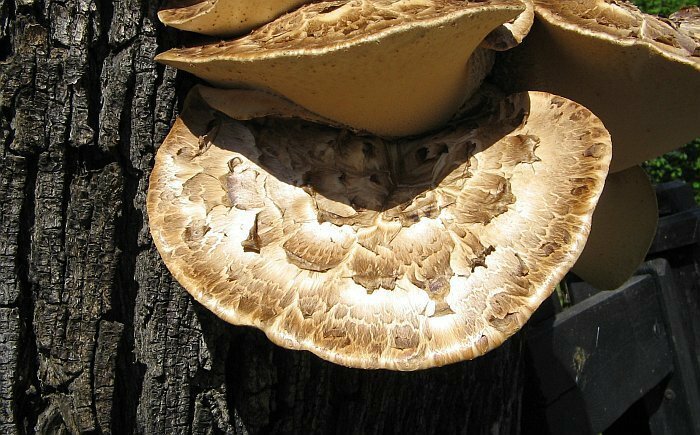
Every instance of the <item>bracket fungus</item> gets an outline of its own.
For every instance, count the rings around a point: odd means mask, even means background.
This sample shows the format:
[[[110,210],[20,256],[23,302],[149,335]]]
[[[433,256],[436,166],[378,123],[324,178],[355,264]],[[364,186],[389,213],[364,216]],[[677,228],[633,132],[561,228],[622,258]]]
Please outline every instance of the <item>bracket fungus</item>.
[[[636,164],[700,134],[700,62],[698,58],[698,10],[690,8],[664,21],[642,14],[627,3],[606,1],[434,0],[340,0],[308,2],[264,2],[279,8],[264,19],[272,21],[235,40],[167,51],[156,60],[192,73],[221,89],[198,86],[190,91],[184,109],[156,156],[147,199],[149,223],[154,242],[169,270],[196,299],[227,322],[260,328],[279,346],[308,350],[332,362],[354,367],[412,370],[438,366],[482,355],[515,333],[570,269],[599,287],[610,288],[624,282],[644,256],[656,224],[656,204],[648,181]],[[241,15],[224,16],[211,11],[238,3],[224,0],[191,1],[174,5],[191,9],[193,30],[220,36],[241,31],[227,27],[247,20]],[[171,26],[185,11],[171,8],[159,16]]]
[[[279,94],[313,112],[347,126],[385,136],[402,136],[421,133],[444,124],[467,98],[474,93],[491,69],[493,58],[492,51],[478,46],[490,32],[526,9],[518,0],[490,0],[482,2],[466,2],[459,0],[351,0],[313,3],[302,7],[238,39],[209,45],[170,50],[157,56],[157,61],[188,71],[218,87],[251,87]]]
[[[586,106],[602,119],[613,138],[614,150],[611,172],[623,170],[679,147],[700,135],[700,40],[692,30],[700,21],[700,14],[691,10],[678,19],[679,24],[643,13],[631,4],[623,1],[589,0],[579,1],[535,0],[536,19],[531,31],[521,45],[509,51],[497,69],[498,82],[509,92],[539,90],[565,96]]]
[[[257,326],[274,342],[289,348],[305,349],[331,361],[354,367],[411,370],[451,363],[483,354],[517,331],[576,260],[588,233],[591,215],[607,174],[611,146],[608,133],[591,111],[560,97],[538,92],[517,94],[504,100],[485,118],[458,123],[440,132],[416,138],[388,140],[301,120],[270,116],[241,122],[215,111],[193,97],[158,152],[148,195],[149,218],[154,241],[171,272],[202,303],[228,322]],[[254,117],[266,114],[256,109]]]
[[[696,45],[694,54],[700,57],[700,6],[687,6],[672,14],[668,19],[683,32],[687,35],[695,40]]]

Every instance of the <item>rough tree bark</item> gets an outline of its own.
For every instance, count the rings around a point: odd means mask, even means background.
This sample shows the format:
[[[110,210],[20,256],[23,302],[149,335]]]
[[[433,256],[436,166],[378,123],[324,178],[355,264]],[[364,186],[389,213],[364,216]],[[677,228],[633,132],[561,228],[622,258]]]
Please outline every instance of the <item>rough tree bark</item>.
[[[335,366],[306,353],[288,351],[272,346],[259,331],[225,324],[195,303],[168,273],[150,239],[145,208],[145,197],[154,154],[174,119],[178,105],[193,80],[153,63],[154,54],[186,37],[160,26],[156,18],[159,0],[0,0],[0,302],[0,433],[116,433],[518,433],[521,390],[521,345],[517,337],[496,351],[476,361],[415,373],[367,372]]]

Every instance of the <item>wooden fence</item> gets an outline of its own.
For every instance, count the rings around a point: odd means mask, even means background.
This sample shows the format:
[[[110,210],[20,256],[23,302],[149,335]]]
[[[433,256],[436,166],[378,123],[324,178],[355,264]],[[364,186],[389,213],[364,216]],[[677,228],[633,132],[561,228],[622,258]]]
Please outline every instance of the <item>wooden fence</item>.
[[[673,182],[660,185],[657,189],[660,211],[659,227],[646,262],[626,284],[614,291],[600,291],[573,277],[567,278],[564,295],[566,308],[562,308],[559,295],[555,294],[535,313],[526,331],[527,363],[523,412],[523,434],[700,434],[700,208],[694,203],[691,189],[685,184]]]

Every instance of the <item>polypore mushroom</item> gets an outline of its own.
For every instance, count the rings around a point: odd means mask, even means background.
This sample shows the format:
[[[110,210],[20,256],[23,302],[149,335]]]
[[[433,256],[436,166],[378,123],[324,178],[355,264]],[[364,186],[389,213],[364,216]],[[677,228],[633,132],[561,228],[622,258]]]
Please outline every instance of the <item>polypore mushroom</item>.
[[[186,108],[157,153],[147,199],[150,227],[156,245],[171,273],[199,301],[226,321],[261,328],[273,342],[288,348],[309,350],[327,360],[353,367],[410,370],[436,366],[475,357],[495,347],[519,329],[575,261],[585,242],[593,209],[600,195],[610,160],[611,140],[601,122],[587,109],[564,98],[537,92],[512,95],[490,110],[491,116],[459,123],[428,136],[392,141],[279,115],[290,102],[233,90],[237,108],[231,112],[248,121],[235,120],[203,104],[201,89],[189,99]],[[269,100],[269,111],[259,102]]]
[[[655,192],[644,170],[637,165],[625,170],[609,175],[606,180],[604,189],[593,216],[591,231],[583,251],[572,270],[578,276],[599,289],[605,290],[618,288],[634,273],[645,258],[655,234],[658,220],[658,212]]]
[[[268,22],[288,11],[309,1],[303,0],[171,0],[165,8],[159,11],[158,16],[161,22],[168,26],[183,30],[215,36],[230,36],[243,33]]]
[[[524,3],[516,0],[491,0],[480,2],[466,2],[459,0],[353,0],[320,2],[304,6],[239,39],[211,45],[171,50],[156,57],[157,61],[191,72],[218,87],[251,87],[279,94],[315,113],[339,123],[380,135],[399,136],[421,133],[444,124],[467,98],[474,93],[492,66],[492,51],[478,47],[490,31],[516,16],[525,9]]]
[[[672,22],[683,32],[694,39],[696,43],[696,56],[700,56],[700,6],[690,6],[679,9],[668,18]]]
[[[627,2],[610,2],[602,0],[565,1],[535,0],[536,19],[532,30],[521,45],[507,52],[497,73],[498,80],[508,91],[541,90],[565,96],[586,106],[602,119],[613,137],[614,149],[611,172],[623,170],[678,147],[700,135],[700,53],[698,40],[685,31],[655,17],[644,14]]]

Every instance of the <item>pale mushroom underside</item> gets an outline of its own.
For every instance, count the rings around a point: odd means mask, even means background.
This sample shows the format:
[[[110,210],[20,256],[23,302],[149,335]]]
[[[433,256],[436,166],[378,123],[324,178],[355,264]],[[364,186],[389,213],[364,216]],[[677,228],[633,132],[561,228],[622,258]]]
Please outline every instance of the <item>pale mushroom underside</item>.
[[[535,92],[515,95],[502,101],[491,117],[462,122],[427,137],[390,141],[295,119],[266,118],[240,122],[199,104],[190,104],[158,151],[147,198],[150,227],[157,247],[172,274],[199,301],[227,322],[258,327],[274,342],[287,348],[308,350],[327,360],[352,367],[415,370],[473,358],[495,348],[520,328],[576,260],[588,235],[591,216],[603,186],[610,159],[610,137],[599,120],[587,109],[561,97]]]
[[[584,249],[571,271],[595,287],[601,290],[612,290],[622,285],[632,276],[644,259],[655,236],[658,219],[658,211],[655,192],[650,180],[643,169],[637,165],[623,171],[608,175],[605,186],[592,219],[592,228]]]

